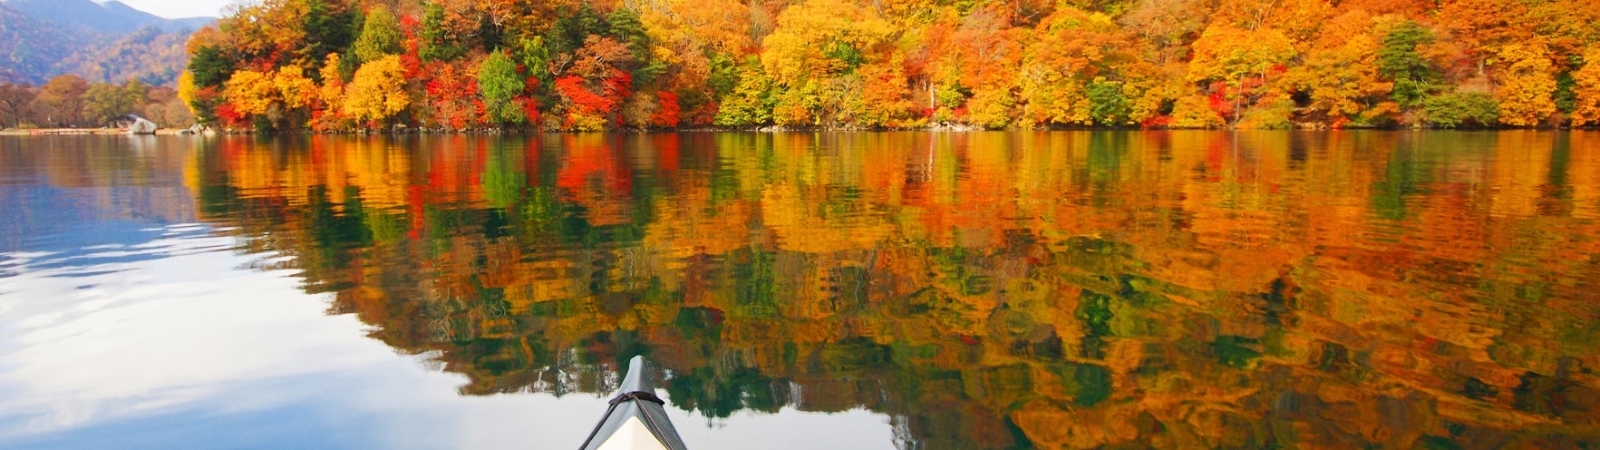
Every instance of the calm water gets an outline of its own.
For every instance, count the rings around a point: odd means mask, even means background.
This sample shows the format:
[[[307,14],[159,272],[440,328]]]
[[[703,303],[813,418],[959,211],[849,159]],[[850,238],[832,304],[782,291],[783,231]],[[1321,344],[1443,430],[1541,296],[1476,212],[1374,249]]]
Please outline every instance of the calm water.
[[[386,138],[0,137],[0,448],[575,448],[604,409],[621,360],[642,353],[658,363],[675,420],[692,448],[993,449],[1088,447],[1211,447],[1574,448],[1600,445],[1600,157],[1600,134],[1583,132],[1063,133],[684,134]]]

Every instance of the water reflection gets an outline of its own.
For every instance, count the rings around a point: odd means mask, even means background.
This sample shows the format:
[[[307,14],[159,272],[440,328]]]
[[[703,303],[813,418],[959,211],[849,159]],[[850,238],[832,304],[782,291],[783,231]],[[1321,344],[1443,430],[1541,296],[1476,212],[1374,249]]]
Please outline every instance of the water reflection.
[[[330,295],[329,312],[357,317],[374,340],[464,377],[460,395],[600,393],[615,388],[614,364],[645,353],[672,372],[665,389],[676,406],[708,418],[793,409],[826,413],[864,409],[891,416],[894,443],[903,448],[1378,446],[1448,448],[1599,445],[1600,285],[1600,135],[1582,132],[1418,133],[1125,133],[1086,133],[680,134],[390,138],[221,139],[182,153],[182,178],[199,220],[231,237],[252,269],[292,274],[304,291]]]
[[[676,404],[713,418],[747,410],[841,411],[859,407],[892,415],[905,447],[998,448],[1115,445],[1199,446],[1568,444],[1595,441],[1598,289],[1600,138],[1587,133],[1499,133],[1342,133],[736,134],[554,135],[527,138],[315,139],[265,143],[232,139],[198,155],[190,169],[204,220],[232,228],[256,251],[282,252],[310,290],[336,293],[332,311],[357,315],[386,345],[432,356],[445,370],[468,376],[462,394],[610,390],[605,365],[645,353],[673,371],[668,390]]]
[[[0,318],[0,447],[9,449],[184,448],[575,448],[606,405],[597,392],[578,395],[458,396],[464,375],[439,371],[426,354],[403,356],[382,342],[362,337],[371,328],[351,315],[325,316],[332,294],[307,294],[289,255],[250,246],[210,221],[195,223],[196,191],[185,185],[186,169],[214,145],[197,139],[161,138],[153,151],[130,149],[122,137],[0,138]],[[673,410],[687,440],[698,449],[745,448],[739,444],[779,438],[772,448],[890,448],[890,428],[885,417],[859,409],[829,416],[786,409],[776,414],[740,414],[707,427],[686,411]],[[816,428],[832,432],[814,437]]]

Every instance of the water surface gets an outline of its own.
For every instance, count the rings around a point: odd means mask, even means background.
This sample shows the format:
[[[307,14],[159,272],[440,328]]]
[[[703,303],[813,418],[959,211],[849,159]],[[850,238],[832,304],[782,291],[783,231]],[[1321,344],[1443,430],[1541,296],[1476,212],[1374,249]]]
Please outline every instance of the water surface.
[[[616,388],[618,363],[640,353],[658,363],[675,420],[692,448],[1010,449],[1080,447],[1576,447],[1600,444],[1600,184],[1600,134],[1515,132],[1057,132],[1053,133],[591,134],[491,137],[98,137],[0,138],[0,446],[28,448],[574,448]]]

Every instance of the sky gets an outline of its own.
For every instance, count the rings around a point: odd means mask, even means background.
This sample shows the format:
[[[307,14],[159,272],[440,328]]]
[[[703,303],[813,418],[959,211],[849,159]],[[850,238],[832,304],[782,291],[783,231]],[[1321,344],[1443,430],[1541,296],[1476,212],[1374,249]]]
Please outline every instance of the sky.
[[[206,16],[219,17],[223,7],[240,0],[118,0],[131,7],[159,16],[169,18],[180,18]],[[106,0],[97,0],[104,4]]]

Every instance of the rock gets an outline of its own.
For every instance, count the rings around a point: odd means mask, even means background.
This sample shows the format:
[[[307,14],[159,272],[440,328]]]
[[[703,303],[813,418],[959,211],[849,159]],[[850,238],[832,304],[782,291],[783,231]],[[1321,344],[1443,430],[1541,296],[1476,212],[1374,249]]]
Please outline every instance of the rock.
[[[155,134],[159,127],[155,123],[141,117],[130,115],[129,118],[133,121],[127,129],[126,132],[131,135],[151,135]]]

